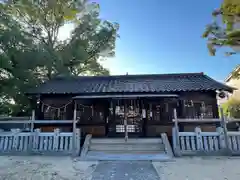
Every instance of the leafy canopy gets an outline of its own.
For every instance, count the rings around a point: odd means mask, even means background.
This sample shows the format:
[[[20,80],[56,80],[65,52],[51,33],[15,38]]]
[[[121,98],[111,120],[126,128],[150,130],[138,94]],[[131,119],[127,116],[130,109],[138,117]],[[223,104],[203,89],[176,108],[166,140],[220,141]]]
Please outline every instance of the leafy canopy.
[[[231,55],[236,54],[240,52],[240,1],[238,0],[224,0],[220,8],[214,11],[213,11],[212,15],[214,19],[213,23],[209,24],[206,28],[204,33],[203,34],[203,38],[207,38],[208,42],[208,47],[210,54],[214,56],[216,53],[217,48],[224,47],[230,47],[231,49],[232,50],[226,52],[226,55]]]
[[[7,113],[16,114],[17,112],[26,111],[29,109],[28,101],[24,94],[29,88],[37,86],[41,82],[48,80],[59,74],[70,75],[80,75],[89,74],[93,75],[106,74],[110,72],[99,63],[107,57],[111,57],[115,55],[115,43],[119,26],[117,23],[113,23],[109,21],[104,20],[99,17],[100,9],[99,4],[85,0],[19,0],[17,1],[6,1],[0,4],[0,79],[1,86],[0,89],[0,112],[3,111]],[[68,38],[63,40],[59,39],[59,31],[70,23],[73,27]]]

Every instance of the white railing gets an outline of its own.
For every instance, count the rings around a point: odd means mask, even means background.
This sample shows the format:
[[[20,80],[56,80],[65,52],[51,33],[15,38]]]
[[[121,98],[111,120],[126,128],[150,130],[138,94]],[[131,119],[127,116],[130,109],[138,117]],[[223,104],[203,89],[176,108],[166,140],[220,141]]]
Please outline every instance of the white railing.
[[[173,149],[176,156],[187,155],[210,154],[219,155],[217,154],[224,155],[240,155],[240,131],[228,131],[227,124],[231,122],[240,122],[240,119],[236,119],[225,117],[223,113],[222,109],[220,109],[221,114],[221,118],[217,119],[181,119],[177,118],[176,110],[174,110],[174,117],[173,121],[175,125],[172,132],[173,142]],[[216,132],[202,132],[200,127],[198,125],[207,123],[217,123],[221,125],[221,127],[216,128]],[[190,124],[191,123],[198,124],[195,128],[194,132],[179,132],[179,123],[186,123]]]
[[[46,133],[45,132],[41,132],[40,129],[35,129],[35,131],[33,132],[21,132],[20,129],[14,129],[10,131],[12,132],[0,132],[0,152],[3,153],[33,153],[50,154],[48,153],[57,154],[72,154],[76,155],[80,153],[80,137],[81,139],[80,129],[76,129],[75,133],[71,132],[60,132],[60,130],[55,128],[54,132],[50,132]]]
[[[194,132],[179,132],[177,133],[175,128],[173,128],[173,147],[174,151],[177,156],[186,155],[212,154],[227,155],[240,155],[240,132],[227,132],[227,138],[225,138],[224,132],[223,128],[219,127],[218,127],[216,132],[202,132],[200,127],[196,127]]]
[[[236,155],[240,155],[240,132],[229,132],[227,133],[228,135],[228,139],[227,141],[229,149],[231,153]]]
[[[177,133],[175,128],[173,128],[173,147],[175,154],[179,156],[184,155],[188,155],[207,154],[214,154],[225,153],[226,151],[226,147],[223,130],[222,128],[217,128],[217,132],[202,132],[200,127],[196,127],[194,132],[179,132]]]

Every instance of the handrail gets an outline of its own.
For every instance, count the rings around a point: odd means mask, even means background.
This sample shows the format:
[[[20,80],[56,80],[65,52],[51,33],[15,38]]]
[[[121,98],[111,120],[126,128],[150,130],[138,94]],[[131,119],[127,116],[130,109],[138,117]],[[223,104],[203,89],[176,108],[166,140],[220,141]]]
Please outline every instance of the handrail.
[[[7,120],[5,121],[12,120],[30,120],[31,118],[32,117],[28,116],[14,117],[16,116],[12,117],[8,116],[0,116],[0,121],[4,120],[2,121]]]
[[[28,124],[32,123],[37,124],[43,124],[48,123],[53,124],[55,124],[53,123],[58,124],[72,123],[75,121],[71,120],[10,120],[6,121],[0,121],[0,124]]]
[[[210,119],[206,119],[200,118],[202,119],[195,119],[197,118],[193,119],[188,119],[190,118],[185,119],[181,119],[177,118],[177,120],[175,119],[172,120],[173,122],[177,121],[178,122],[206,122],[204,123],[209,122],[221,122],[221,119],[213,119],[215,118]]]
[[[199,123],[216,122],[220,122],[222,121],[221,118],[217,119],[218,118],[198,118],[200,119],[195,118],[189,119],[191,118],[185,118],[187,119],[181,118],[176,118],[178,119],[173,119],[172,122],[176,122],[176,121],[181,123],[182,122],[186,122],[190,123],[188,122],[192,123],[191,122],[195,123],[199,122],[197,123],[201,122]],[[234,118],[226,118],[224,119],[226,123],[235,122],[240,122],[240,119]]]

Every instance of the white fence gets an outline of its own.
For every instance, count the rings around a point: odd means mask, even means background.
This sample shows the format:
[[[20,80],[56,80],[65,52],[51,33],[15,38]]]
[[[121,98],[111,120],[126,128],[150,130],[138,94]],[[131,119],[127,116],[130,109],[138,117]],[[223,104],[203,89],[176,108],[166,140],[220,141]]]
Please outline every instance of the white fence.
[[[173,128],[173,147],[175,155],[179,156],[184,155],[240,155],[240,132],[227,132],[227,136],[224,135],[224,129],[220,127],[219,128],[218,127],[216,132],[202,132],[200,127],[196,127],[194,132],[177,132],[175,128]]]
[[[79,155],[80,153],[81,134],[79,129],[76,128],[76,122],[77,124],[76,115],[76,108],[74,111],[74,116],[73,120],[35,120],[35,110],[32,111],[32,117],[0,117],[0,125],[23,124],[27,124],[30,128],[31,132],[23,132],[19,129],[13,129],[8,132],[0,132],[0,154],[8,153],[13,154],[13,153],[28,154],[49,154],[53,155],[66,154]],[[34,130],[34,124],[72,124],[73,132],[65,133],[67,132],[60,132],[60,129],[55,129],[54,132],[41,132],[39,128]]]
[[[221,119],[181,119],[177,118],[177,113],[174,109],[174,117],[173,121],[175,125],[172,132],[173,142],[173,149],[176,156],[187,155],[240,155],[240,132],[238,127],[238,131],[228,131],[227,124],[231,122],[240,122],[240,119],[236,119],[230,118],[225,117],[221,108],[220,109],[221,115]],[[191,124],[192,123],[198,124],[211,123],[217,123],[221,125],[221,127],[217,127],[216,132],[202,132],[200,127],[196,127],[194,132],[179,132],[179,123]]]
[[[200,127],[196,127],[194,132],[177,132],[175,128],[173,128],[173,147],[175,155],[179,156],[184,155],[190,155],[209,154],[213,154],[223,153],[226,151],[226,147],[224,138],[223,129],[219,127],[217,132],[202,132]]]
[[[0,152],[3,153],[18,153],[22,154],[26,153],[27,154],[31,153],[36,154],[50,154],[54,155],[65,154],[69,154],[78,155],[80,152],[80,142],[81,136],[80,129],[76,129],[75,133],[71,132],[68,133],[64,132],[60,132],[60,130],[55,128],[54,132],[41,132],[40,129],[35,129],[35,131],[33,132],[20,132],[20,129],[14,129],[10,131],[12,132],[0,132]]]

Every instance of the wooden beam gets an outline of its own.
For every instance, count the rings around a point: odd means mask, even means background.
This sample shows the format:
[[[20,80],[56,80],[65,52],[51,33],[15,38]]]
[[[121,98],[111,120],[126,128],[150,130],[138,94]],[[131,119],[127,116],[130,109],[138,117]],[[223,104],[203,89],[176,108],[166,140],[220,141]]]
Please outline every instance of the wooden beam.
[[[62,124],[73,123],[73,120],[36,120],[35,119],[34,124]],[[25,120],[27,121],[20,120],[16,121],[18,120],[11,120],[7,121],[0,121],[0,124],[9,124],[7,123],[12,124],[31,124],[32,122],[32,120]]]
[[[173,122],[178,121],[176,122],[181,122],[196,123],[200,123],[198,122],[202,123],[205,123],[210,122],[208,123],[213,122],[221,122],[221,119],[173,119]]]
[[[95,95],[81,96],[72,97],[75,99],[86,99],[101,98],[130,98],[145,97],[178,97],[178,95],[176,94],[130,94],[128,95],[120,94],[118,95]]]
[[[5,120],[5,121],[10,120],[19,120],[24,121],[25,120],[29,120],[32,118],[30,116],[26,116],[16,117],[11,117],[7,116],[9,117],[0,117],[0,121]]]

